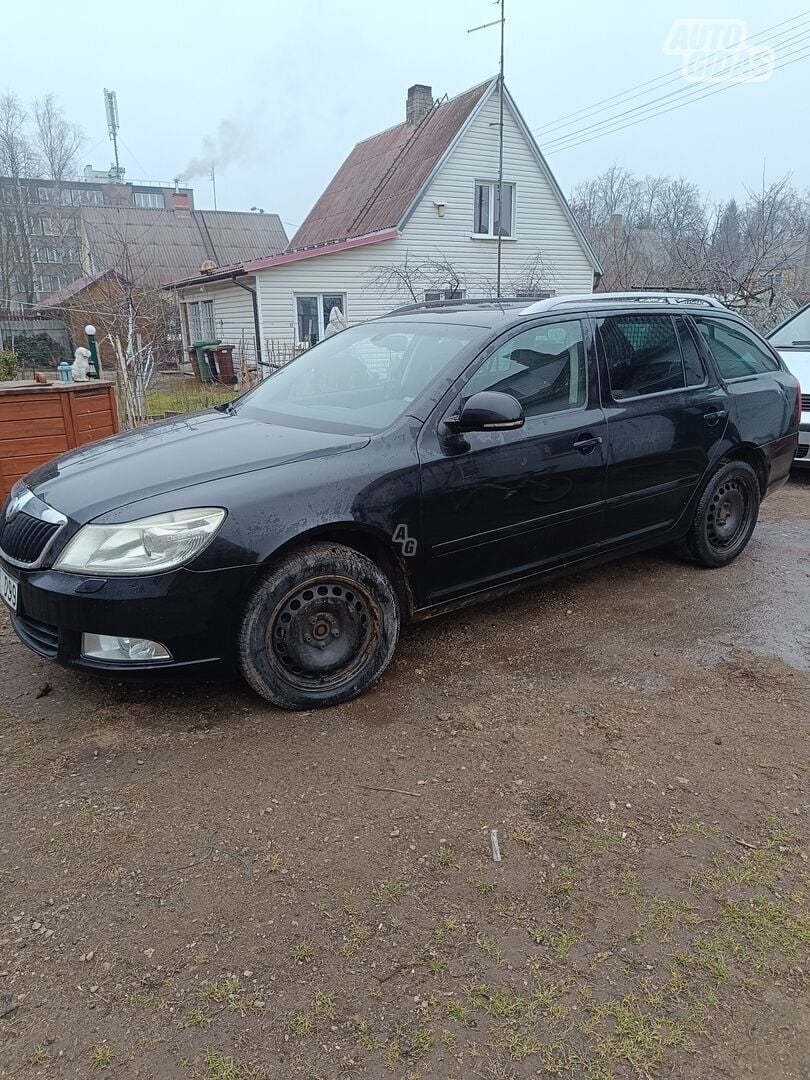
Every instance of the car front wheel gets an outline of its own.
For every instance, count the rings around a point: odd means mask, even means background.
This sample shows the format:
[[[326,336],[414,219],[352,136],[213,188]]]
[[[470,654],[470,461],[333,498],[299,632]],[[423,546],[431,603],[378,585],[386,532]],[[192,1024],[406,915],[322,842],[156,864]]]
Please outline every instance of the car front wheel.
[[[690,529],[685,539],[685,553],[701,565],[712,568],[728,565],[746,548],[757,522],[760,503],[759,482],[753,469],[743,461],[731,461],[719,468],[709,480],[698,502]]]
[[[247,605],[239,636],[239,662],[244,677],[255,691],[275,705],[294,710],[334,706],[355,698],[374,684],[386,668],[397,644],[400,626],[399,601],[391,581],[372,560],[344,545],[328,542],[309,545],[284,556],[261,580]]]

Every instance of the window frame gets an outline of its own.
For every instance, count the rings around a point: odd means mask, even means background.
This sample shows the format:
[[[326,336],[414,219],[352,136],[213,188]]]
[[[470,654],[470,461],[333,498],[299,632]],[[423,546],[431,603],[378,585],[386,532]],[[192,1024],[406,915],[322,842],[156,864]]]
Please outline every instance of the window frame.
[[[199,300],[190,301],[186,303],[187,313],[187,320],[190,347],[196,341],[213,340],[216,336],[216,313],[213,299],[208,298]],[[210,336],[206,336],[203,314],[203,305],[210,305],[210,320],[211,332]],[[193,325],[195,318],[199,321],[200,336],[196,337],[193,333]]]
[[[591,379],[589,357],[593,341],[593,328],[585,314],[572,314],[546,319],[528,326],[514,326],[501,337],[487,346],[484,354],[463,375],[463,381],[451,397],[449,407],[442,410],[442,419],[458,410],[465,398],[465,389],[479,371],[498,351],[523,334],[528,332],[563,323],[579,322],[584,359],[584,392],[582,404],[542,413],[528,414],[524,411],[525,421],[523,427],[512,433],[519,435],[531,423],[562,415],[573,415],[590,409]],[[503,437],[511,432],[496,432]]]
[[[700,329],[699,320],[706,318],[712,319],[720,323],[735,327],[744,333],[751,333],[748,327],[735,319],[724,317],[722,313],[705,315],[701,313],[700,315],[689,315],[694,327],[694,331],[702,348],[709,356],[720,381],[724,385],[757,378],[763,375],[771,375],[775,372],[785,370],[781,358],[773,347],[764,338],[762,344],[767,345],[766,354],[774,361],[775,367],[768,371],[748,373],[728,378],[724,376],[719,362],[712,351],[707,339]],[[755,343],[760,347],[760,342],[755,339]]]
[[[135,208],[144,209],[166,209],[166,205],[165,194],[161,191],[149,191],[135,190],[133,193],[133,204]],[[153,205],[151,200],[159,200],[159,204]],[[147,200],[146,204],[139,202],[139,198]]]
[[[704,380],[701,384],[687,385],[686,380],[686,364],[674,314],[670,312],[648,312],[646,317],[666,318],[670,320],[680,356],[684,380],[683,386],[646,394],[633,395],[620,398],[615,398],[610,375],[610,366],[601,331],[601,321],[611,317],[645,317],[639,311],[615,312],[593,315],[593,328],[598,350],[603,361],[607,387],[611,403],[621,407],[625,403],[642,401],[674,394],[705,390],[709,384],[709,376],[705,356],[701,356],[701,342],[696,342],[698,353],[701,358],[704,371]],[[691,333],[691,326],[686,328]]]
[[[494,226],[497,209],[497,198],[495,193],[498,185],[497,179],[493,180],[480,178],[475,178],[473,188],[473,216],[471,237],[475,239],[481,239],[498,240],[498,234],[494,232]],[[489,186],[488,213],[491,232],[476,232],[476,217],[477,189],[484,186]],[[511,188],[512,194],[511,209],[510,232],[501,236],[501,240],[512,241],[516,239],[516,182],[504,180],[502,186]]]
[[[348,322],[347,309],[347,294],[345,290],[327,290],[317,291],[294,290],[292,299],[294,338],[296,346],[313,347],[306,341],[302,341],[299,336],[298,303],[298,298],[315,298],[317,302],[319,326],[318,331],[318,340],[316,344],[323,340],[328,323],[328,317],[324,313],[323,303],[324,297],[341,297],[343,302],[342,314]]]

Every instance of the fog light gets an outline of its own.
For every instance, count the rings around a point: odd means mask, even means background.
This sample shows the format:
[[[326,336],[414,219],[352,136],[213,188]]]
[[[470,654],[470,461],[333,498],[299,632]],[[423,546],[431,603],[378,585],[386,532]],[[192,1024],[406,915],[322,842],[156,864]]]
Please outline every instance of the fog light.
[[[164,661],[173,659],[170,652],[164,645],[147,639],[90,634],[84,633],[82,637],[82,657],[110,661]]]

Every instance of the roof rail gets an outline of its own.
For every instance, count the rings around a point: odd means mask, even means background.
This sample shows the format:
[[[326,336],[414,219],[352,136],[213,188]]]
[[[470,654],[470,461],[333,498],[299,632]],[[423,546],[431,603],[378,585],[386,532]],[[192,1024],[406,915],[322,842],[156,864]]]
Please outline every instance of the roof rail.
[[[462,306],[501,307],[511,306],[527,303],[527,297],[480,297],[478,298],[460,298],[451,300],[447,299],[417,302],[399,307],[387,312],[386,316],[396,315],[421,311]]]
[[[527,315],[540,313],[573,304],[588,302],[595,304],[664,303],[676,306],[681,305],[696,305],[726,310],[723,304],[713,296],[695,293],[638,290],[638,291],[610,293],[594,293],[557,296],[539,301],[526,307],[520,314]]]

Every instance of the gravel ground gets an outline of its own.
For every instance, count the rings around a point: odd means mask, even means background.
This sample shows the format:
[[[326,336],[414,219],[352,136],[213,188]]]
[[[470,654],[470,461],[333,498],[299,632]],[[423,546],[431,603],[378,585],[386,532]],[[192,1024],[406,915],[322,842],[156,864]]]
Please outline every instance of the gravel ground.
[[[748,552],[725,571],[702,571],[653,554],[584,573],[542,589],[413,627],[378,689],[341,709],[297,716],[271,710],[240,683],[168,690],[96,682],[40,661],[19,645],[0,614],[0,1076],[177,1078],[221,1080],[256,1078],[516,1078],[551,1075],[599,1080],[629,1077],[806,1078],[810,1051],[808,1003],[807,721],[810,703],[810,480],[796,480],[768,500]],[[491,859],[490,829],[498,829],[502,862]]]

